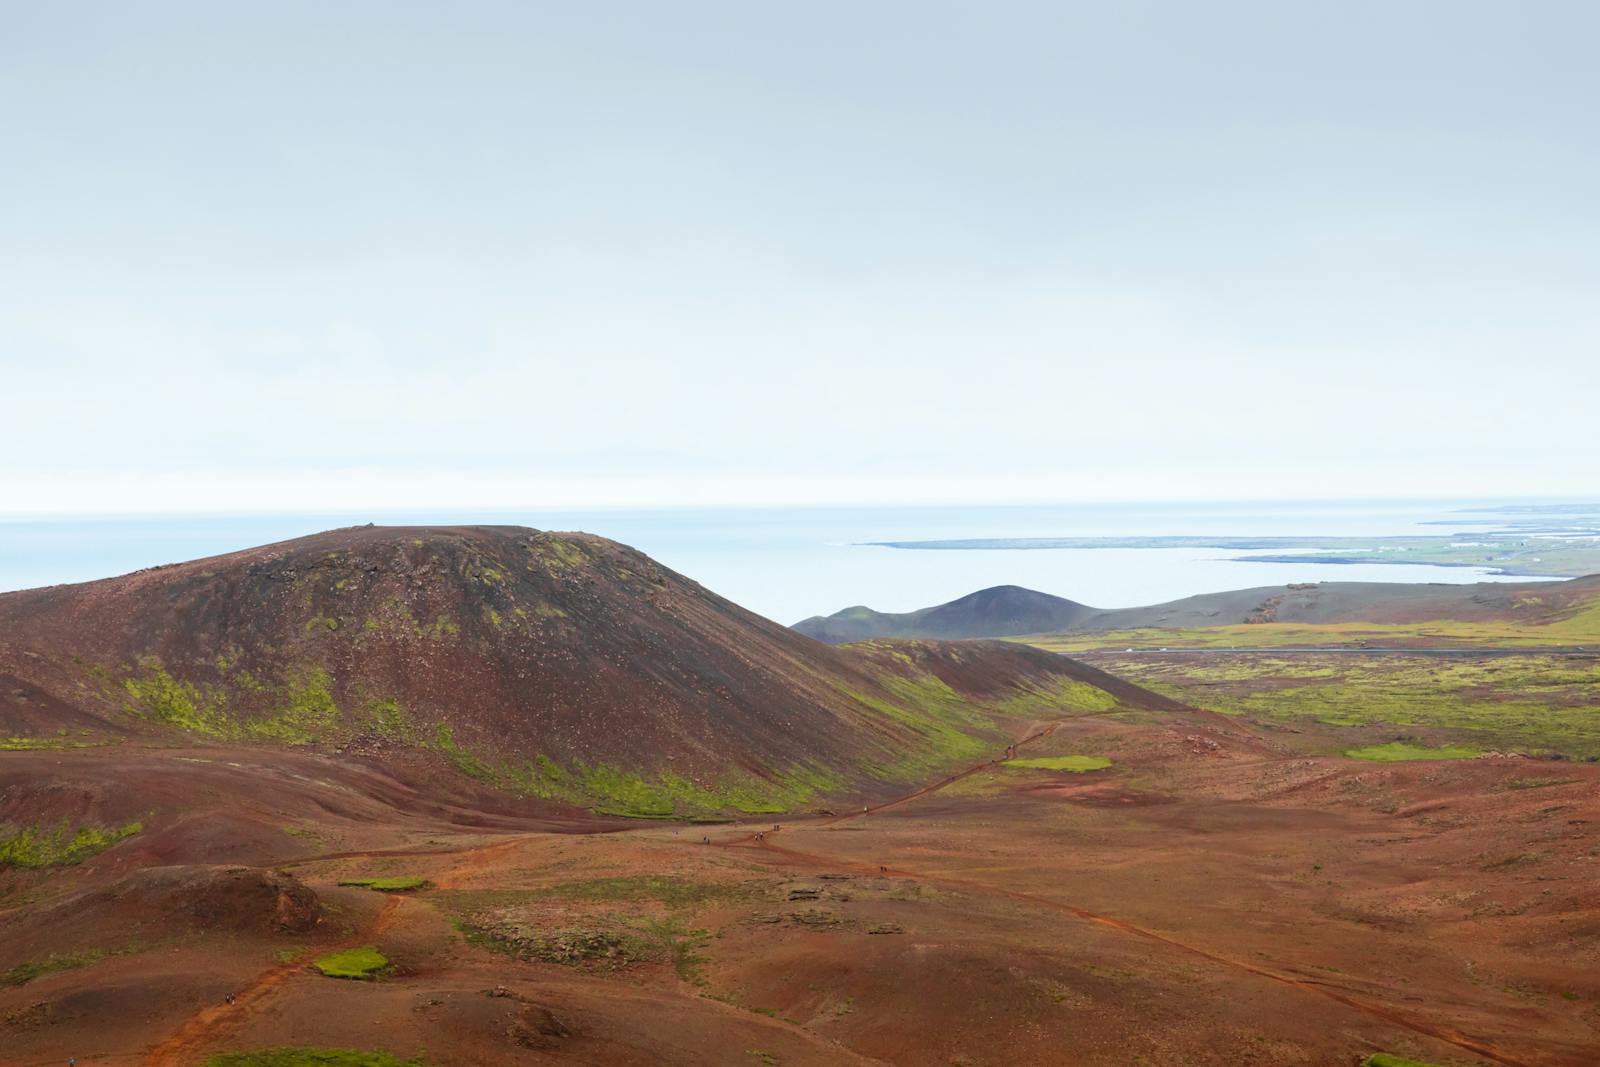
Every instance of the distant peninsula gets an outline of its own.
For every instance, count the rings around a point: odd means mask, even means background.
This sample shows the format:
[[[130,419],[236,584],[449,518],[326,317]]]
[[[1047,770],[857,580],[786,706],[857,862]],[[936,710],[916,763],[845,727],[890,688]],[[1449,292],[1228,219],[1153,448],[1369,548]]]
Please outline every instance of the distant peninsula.
[[[1600,527],[1584,527],[1539,534],[1516,530],[1443,536],[1415,535],[1384,537],[1250,536],[1033,537],[914,540],[865,542],[871,546],[910,550],[1050,550],[1206,548],[1222,551],[1260,553],[1233,558],[1246,563],[1400,564],[1484,568],[1498,574],[1537,577],[1572,577],[1600,573]]]

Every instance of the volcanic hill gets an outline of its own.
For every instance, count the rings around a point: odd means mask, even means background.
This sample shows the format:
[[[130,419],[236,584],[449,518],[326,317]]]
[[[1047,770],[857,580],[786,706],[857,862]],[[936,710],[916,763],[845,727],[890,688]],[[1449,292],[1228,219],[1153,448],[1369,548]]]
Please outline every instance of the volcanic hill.
[[[25,745],[53,735],[92,740],[150,734],[198,741],[334,748],[360,755],[427,755],[505,791],[630,815],[792,809],[826,793],[875,794],[988,752],[1000,742],[1002,721],[1053,717],[1121,702],[1154,708],[1171,704],[1062,657],[1008,644],[899,644],[833,649],[745,610],[626,546],[586,534],[558,534],[517,527],[357,527],[94,582],[0,594],[0,732]]]
[[[792,629],[831,644],[841,644],[881,637],[951,639],[1006,637],[1069,629],[1086,616],[1098,611],[1073,601],[1013,585],[1004,585],[981,590],[947,603],[906,613],[881,613],[864,606],[849,607],[827,617],[817,616],[796,623]]]
[[[1298,583],[1202,594],[1156,605],[1104,610],[1012,585],[986,589],[940,605],[900,614],[882,613],[860,606],[797,622],[793,629],[834,645],[867,639],[935,637],[946,640],[1151,629],[1171,630],[1267,623],[1288,623],[1319,626],[1349,623],[1371,623],[1395,626],[1420,623],[1511,624],[1538,638],[1542,626],[1551,644],[1584,638],[1600,627],[1600,621],[1563,626],[1600,608],[1600,575],[1565,580],[1520,583],[1424,584],[1369,582]]]

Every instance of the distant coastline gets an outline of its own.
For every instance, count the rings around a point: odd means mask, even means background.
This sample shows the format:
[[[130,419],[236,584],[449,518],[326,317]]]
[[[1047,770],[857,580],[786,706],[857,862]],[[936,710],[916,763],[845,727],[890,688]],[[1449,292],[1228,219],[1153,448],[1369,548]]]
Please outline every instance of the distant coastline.
[[[1450,535],[1401,535],[1385,537],[1249,536],[1023,537],[874,541],[861,544],[895,549],[934,551],[1024,551],[1133,549],[1204,549],[1254,553],[1230,558],[1235,563],[1357,565],[1368,564],[1480,569],[1496,575],[1538,578],[1565,578],[1600,573],[1600,527],[1583,526],[1536,533],[1521,529]]]
[[[1577,576],[1531,569],[1513,564],[1499,565],[1461,561],[1430,561],[1419,564],[1416,560],[1393,559],[1377,559],[1361,556],[1344,556],[1315,553],[1304,554],[1258,555],[1232,557],[1235,562],[1292,564],[1314,563],[1332,565],[1391,564],[1421,565],[1445,568],[1483,568],[1496,575],[1557,579],[1568,578]]]

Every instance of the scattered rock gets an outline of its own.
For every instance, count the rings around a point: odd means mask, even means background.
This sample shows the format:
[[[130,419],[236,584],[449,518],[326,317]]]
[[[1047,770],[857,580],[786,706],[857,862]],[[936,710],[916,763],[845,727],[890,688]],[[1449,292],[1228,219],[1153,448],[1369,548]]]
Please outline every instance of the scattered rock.
[[[36,1002],[26,1007],[0,1015],[0,1029],[33,1029],[50,1021],[49,1017],[50,1013],[49,1005],[44,1002]]]
[[[808,928],[818,929],[841,925],[842,920],[837,914],[826,910],[813,908],[795,912],[790,914],[789,919],[791,924]]]
[[[548,1009],[537,1004],[528,1004],[516,1013],[507,1029],[507,1036],[523,1047],[533,1049],[548,1049],[553,1047],[561,1040],[571,1036],[572,1030]]]

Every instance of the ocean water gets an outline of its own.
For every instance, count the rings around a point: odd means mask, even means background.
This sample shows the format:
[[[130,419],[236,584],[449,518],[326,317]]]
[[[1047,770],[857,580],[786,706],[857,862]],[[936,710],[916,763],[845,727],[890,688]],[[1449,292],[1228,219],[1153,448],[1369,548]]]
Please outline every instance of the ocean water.
[[[1018,584],[1105,608],[1150,604],[1204,592],[1294,582],[1341,580],[1454,583],[1505,580],[1478,569],[1385,564],[1249,563],[1235,558],[1249,553],[1210,549],[906,550],[863,545],[871,541],[1006,537],[1210,535],[1308,535],[1387,536],[1493,528],[1496,515],[1462,512],[1498,502],[1327,501],[1323,502],[940,507],[481,511],[471,513],[299,514],[23,519],[0,519],[0,591],[111,576],[152,565],[194,559],[354,524],[507,523],[597,533],[632,545],[730,599],[784,624],[862,603],[883,611],[905,611],[946,601],[989,585]]]

